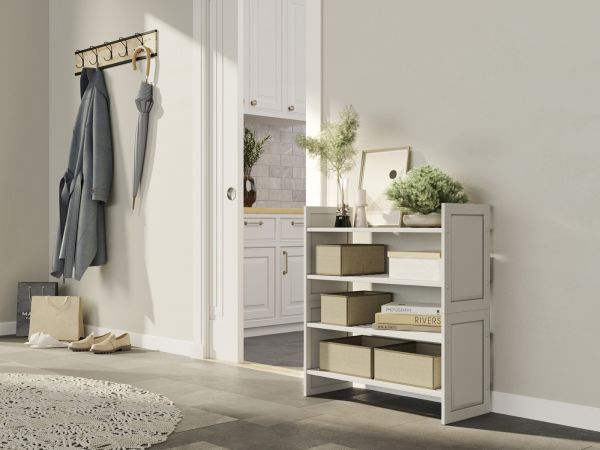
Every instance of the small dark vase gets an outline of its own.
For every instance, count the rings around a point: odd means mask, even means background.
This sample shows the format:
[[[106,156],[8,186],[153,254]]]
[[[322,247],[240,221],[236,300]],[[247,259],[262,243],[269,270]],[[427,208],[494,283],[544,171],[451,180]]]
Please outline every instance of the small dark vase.
[[[346,214],[338,214],[337,216],[336,214],[335,226],[336,228],[340,227],[341,228],[347,228],[351,227],[350,215]]]
[[[257,197],[255,180],[249,176],[244,176],[244,207],[252,207],[256,201],[256,197]]]

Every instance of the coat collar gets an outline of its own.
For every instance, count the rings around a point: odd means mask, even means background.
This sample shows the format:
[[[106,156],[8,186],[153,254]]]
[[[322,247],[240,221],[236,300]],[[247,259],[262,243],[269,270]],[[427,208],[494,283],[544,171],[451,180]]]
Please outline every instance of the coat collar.
[[[98,69],[84,68],[81,73],[80,86],[80,94],[82,98],[89,84],[94,86],[108,98],[108,94],[102,71]]]

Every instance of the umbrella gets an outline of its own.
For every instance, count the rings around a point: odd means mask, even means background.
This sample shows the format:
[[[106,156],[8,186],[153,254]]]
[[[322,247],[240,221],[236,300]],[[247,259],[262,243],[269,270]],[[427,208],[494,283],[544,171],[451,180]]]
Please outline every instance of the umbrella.
[[[145,81],[141,83],[139,91],[135,101],[139,113],[134,155],[134,168],[133,191],[133,196],[132,209],[135,209],[135,201],[138,193],[142,175],[145,156],[148,130],[149,114],[153,104],[153,90],[152,85]]]

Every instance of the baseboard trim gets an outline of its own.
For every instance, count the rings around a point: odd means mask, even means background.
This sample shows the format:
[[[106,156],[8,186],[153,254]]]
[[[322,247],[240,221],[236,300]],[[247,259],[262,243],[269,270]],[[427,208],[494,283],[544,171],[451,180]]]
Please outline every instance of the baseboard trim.
[[[193,342],[164,337],[138,333],[128,332],[130,336],[132,345],[141,348],[151,350],[155,350],[182,356],[194,357],[195,346]],[[96,335],[100,335],[108,332],[112,332],[118,335],[124,333],[125,331],[108,328],[89,325],[85,325],[85,331],[86,335],[92,332]]]
[[[0,336],[4,336],[15,335],[16,333],[16,322],[0,322]]]
[[[562,425],[600,432],[600,408],[563,402],[500,392],[496,391],[492,391],[492,411],[498,413]]]
[[[291,332],[302,331],[304,323],[290,323],[288,324],[281,324],[275,325],[245,328],[244,333],[244,337],[254,337]]]

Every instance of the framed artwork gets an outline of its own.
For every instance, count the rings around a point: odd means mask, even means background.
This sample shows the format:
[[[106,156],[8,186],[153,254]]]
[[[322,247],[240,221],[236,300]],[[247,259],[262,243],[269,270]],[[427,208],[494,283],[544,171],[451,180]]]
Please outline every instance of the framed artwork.
[[[393,206],[392,202],[388,200],[385,193],[393,181],[401,178],[408,172],[411,146],[402,146],[404,147],[372,150],[363,150],[362,155],[359,184],[359,189],[365,189],[367,198],[366,216],[370,227],[401,226],[402,212]]]

